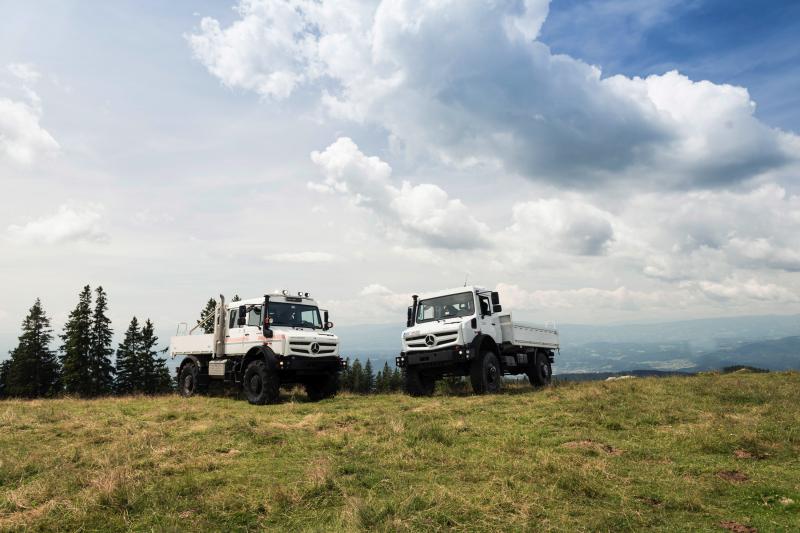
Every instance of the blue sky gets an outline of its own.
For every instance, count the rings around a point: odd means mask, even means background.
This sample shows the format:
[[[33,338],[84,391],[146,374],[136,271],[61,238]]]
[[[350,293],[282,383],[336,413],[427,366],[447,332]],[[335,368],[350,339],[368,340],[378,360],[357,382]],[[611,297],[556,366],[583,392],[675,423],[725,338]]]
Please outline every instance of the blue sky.
[[[4,2],[0,10],[0,180],[7,193],[0,201],[0,350],[12,344],[24,313],[38,295],[59,327],[84,283],[106,286],[117,330],[134,315],[153,318],[166,337],[177,322],[191,320],[209,296],[219,293],[253,295],[280,288],[312,291],[342,324],[401,321],[410,294],[462,283],[464,278],[503,291],[506,306],[527,319],[593,323],[800,311],[800,189],[797,178],[800,146],[798,6],[791,2],[509,0],[435,3],[393,1],[232,0],[228,2]]]
[[[694,79],[707,79],[716,83],[727,83],[747,87],[755,101],[759,103],[757,114],[771,125],[794,131],[800,130],[800,48],[797,37],[800,33],[800,3],[790,0],[735,0],[695,0],[651,2],[654,13],[642,21],[640,2],[561,0],[552,3],[547,21],[543,27],[541,39],[559,53],[565,53],[602,66],[607,73],[619,73],[631,76],[654,74],[676,69]]]

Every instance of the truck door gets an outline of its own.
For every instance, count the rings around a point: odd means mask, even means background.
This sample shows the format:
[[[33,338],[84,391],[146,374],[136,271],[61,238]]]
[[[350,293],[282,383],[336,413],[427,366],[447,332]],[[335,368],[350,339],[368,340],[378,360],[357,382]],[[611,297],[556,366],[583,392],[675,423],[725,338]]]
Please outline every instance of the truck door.
[[[480,330],[483,334],[490,335],[499,345],[502,341],[499,334],[500,327],[496,315],[492,313],[491,297],[491,293],[477,293],[478,306],[477,306],[479,326]]]
[[[228,328],[225,339],[226,345],[226,355],[243,354],[244,327],[239,324],[239,308],[233,308],[228,311]]]

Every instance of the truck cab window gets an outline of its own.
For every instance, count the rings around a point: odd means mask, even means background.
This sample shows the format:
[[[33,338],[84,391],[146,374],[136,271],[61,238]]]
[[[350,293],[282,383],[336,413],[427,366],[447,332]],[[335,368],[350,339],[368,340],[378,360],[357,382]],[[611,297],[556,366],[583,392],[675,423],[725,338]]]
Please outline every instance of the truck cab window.
[[[260,327],[262,324],[262,306],[254,306],[248,311],[247,320],[247,325]]]
[[[238,309],[231,309],[229,312],[229,329],[236,327],[238,327],[237,325]]]
[[[479,296],[480,305],[481,309],[481,314],[484,315],[489,315],[491,314],[490,309],[491,309],[490,302],[489,298],[485,296]]]

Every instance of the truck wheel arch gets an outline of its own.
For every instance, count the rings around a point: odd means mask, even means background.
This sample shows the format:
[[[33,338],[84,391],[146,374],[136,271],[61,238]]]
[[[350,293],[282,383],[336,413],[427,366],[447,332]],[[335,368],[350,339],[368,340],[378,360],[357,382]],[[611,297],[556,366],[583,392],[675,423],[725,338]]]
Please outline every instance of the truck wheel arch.
[[[252,348],[248,351],[242,360],[242,363],[240,369],[240,377],[243,377],[247,367],[252,361],[261,359],[265,361],[269,369],[273,370],[277,368],[277,358],[274,352],[269,347],[261,346]]]
[[[186,355],[178,367],[177,372],[179,374],[183,367],[188,364],[192,364],[196,365],[201,372],[205,362],[195,355]],[[207,361],[205,363],[207,366]]]
[[[472,340],[472,348],[475,356],[478,356],[487,351],[492,351],[499,359],[500,353],[498,347],[495,341],[491,336],[483,334],[479,334]]]

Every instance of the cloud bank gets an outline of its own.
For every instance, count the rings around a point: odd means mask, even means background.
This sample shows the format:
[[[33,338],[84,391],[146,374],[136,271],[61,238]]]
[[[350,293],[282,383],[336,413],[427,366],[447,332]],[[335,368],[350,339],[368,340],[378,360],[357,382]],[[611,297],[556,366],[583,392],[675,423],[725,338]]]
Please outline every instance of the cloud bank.
[[[377,4],[351,1],[317,2],[310,0],[244,0],[237,5],[238,19],[224,29],[216,19],[204,18],[196,32],[187,37],[196,57],[227,86],[255,91],[265,98],[284,100],[302,88],[317,92],[320,104],[333,116],[380,125],[410,149],[452,164],[497,167],[537,180],[573,187],[597,187],[610,182],[623,182],[651,188],[713,187],[746,181],[797,160],[800,144],[797,136],[765,126],[754,115],[755,105],[744,88],[691,80],[675,71],[646,77],[604,76],[600,68],[565,55],[555,55],[536,38],[548,12],[548,0],[511,0],[487,2],[383,0]]]

